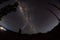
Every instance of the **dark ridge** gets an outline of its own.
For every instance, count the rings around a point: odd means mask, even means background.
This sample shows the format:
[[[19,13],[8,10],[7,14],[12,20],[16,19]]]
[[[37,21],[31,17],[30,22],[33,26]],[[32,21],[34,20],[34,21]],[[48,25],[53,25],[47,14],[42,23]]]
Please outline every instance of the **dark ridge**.
[[[60,9],[59,7],[58,7],[54,4],[48,2],[48,4],[58,9],[59,11]]]
[[[49,40],[55,40],[59,39],[60,40],[60,22],[54,29],[46,34],[47,35],[49,35]]]
[[[60,23],[51,31],[47,33],[49,34],[53,34],[54,35],[58,33],[58,36],[60,34],[59,30],[60,32]]]
[[[18,4],[16,3],[13,5],[8,5],[5,7],[0,9],[0,21],[2,17],[13,11],[16,12],[16,9]]]
[[[0,4],[4,2],[8,1],[10,0],[0,0]]]
[[[57,39],[55,40],[60,39],[59,35],[60,37],[60,24],[59,22],[58,26],[56,26],[53,30],[49,32],[44,34],[42,33],[35,34],[31,35],[24,34],[20,34],[13,32],[9,31],[9,30],[5,32],[1,32],[0,30],[0,39],[9,39],[20,40],[20,39],[23,40],[53,40]]]

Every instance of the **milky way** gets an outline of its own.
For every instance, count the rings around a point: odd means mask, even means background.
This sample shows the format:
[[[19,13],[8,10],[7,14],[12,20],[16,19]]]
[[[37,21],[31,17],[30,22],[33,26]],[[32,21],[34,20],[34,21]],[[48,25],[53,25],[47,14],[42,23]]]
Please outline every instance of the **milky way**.
[[[46,33],[52,30],[55,26],[58,25],[59,21],[58,19],[60,19],[60,11],[55,7],[54,6],[50,5],[48,3],[49,2],[58,6],[59,4],[58,1],[48,1],[46,0],[46,1],[43,1],[43,0],[40,1],[37,1],[37,2],[35,1],[35,2],[31,1],[29,2],[29,1],[26,1],[27,2],[23,1],[21,2],[21,5],[20,2],[17,1],[19,4],[17,8],[17,11],[16,12],[12,12],[2,18],[2,21],[0,22],[1,25],[3,25],[6,28],[10,30],[15,32],[19,32],[19,29],[21,29],[21,32],[22,34],[33,34],[33,33]],[[52,14],[52,12],[55,13],[55,15],[54,14]],[[51,10],[50,12],[49,10]],[[57,19],[58,16],[58,19]],[[48,9],[50,9],[48,10]],[[51,11],[53,11],[51,12]],[[31,3],[30,2],[31,2]],[[58,4],[58,5],[57,5]],[[56,16],[55,16],[56,15]]]

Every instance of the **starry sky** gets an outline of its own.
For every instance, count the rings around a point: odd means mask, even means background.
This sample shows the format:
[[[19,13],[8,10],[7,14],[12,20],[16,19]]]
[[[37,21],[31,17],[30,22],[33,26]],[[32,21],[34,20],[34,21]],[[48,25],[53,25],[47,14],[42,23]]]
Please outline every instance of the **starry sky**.
[[[21,32],[23,35],[25,32],[26,34],[32,34],[32,33],[45,33],[51,31],[55,26],[58,25],[59,21],[57,18],[58,17],[60,19],[60,12],[59,9],[56,8],[56,7],[48,4],[48,2],[52,3],[52,4],[55,4],[59,8],[59,4],[58,1],[54,0],[53,1],[48,1],[49,0],[43,1],[43,0],[40,1],[22,1],[22,3],[26,3],[21,5],[25,5],[26,4],[26,5],[28,7],[27,9],[28,9],[28,11],[26,11],[27,12],[27,14],[26,13],[22,13],[27,15],[28,21],[29,21],[28,23],[23,30],[22,27],[24,27],[25,24],[26,24],[25,16],[24,18],[19,8],[17,7],[17,11],[16,12],[12,12],[2,18],[2,21],[0,22],[1,25],[3,25],[6,28],[15,32],[19,32],[19,29],[21,29]],[[8,2],[5,2],[6,3],[0,4],[0,8],[4,7],[4,6],[6,6],[6,5],[11,4],[11,5],[14,4],[15,1],[13,1],[12,0]],[[52,14],[52,12],[56,14],[56,16]],[[52,12],[49,11],[49,9],[52,10]],[[19,7],[22,7],[22,6],[18,5]],[[56,16],[58,16],[56,17]],[[24,6],[25,7],[25,6]],[[23,10],[24,11],[24,10]],[[29,16],[29,17],[28,16]]]

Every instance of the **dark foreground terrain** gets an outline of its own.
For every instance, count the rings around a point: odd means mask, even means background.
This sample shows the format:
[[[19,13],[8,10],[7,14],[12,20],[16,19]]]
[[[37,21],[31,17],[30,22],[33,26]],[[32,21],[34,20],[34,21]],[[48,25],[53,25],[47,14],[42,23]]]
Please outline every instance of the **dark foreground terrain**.
[[[29,35],[25,34],[16,33],[9,31],[4,31],[6,32],[0,31],[0,40],[4,40],[2,39],[7,40],[5,39],[10,40],[59,40],[60,39],[59,35],[60,37],[60,24],[57,26],[51,31],[45,34],[40,33],[38,34]]]

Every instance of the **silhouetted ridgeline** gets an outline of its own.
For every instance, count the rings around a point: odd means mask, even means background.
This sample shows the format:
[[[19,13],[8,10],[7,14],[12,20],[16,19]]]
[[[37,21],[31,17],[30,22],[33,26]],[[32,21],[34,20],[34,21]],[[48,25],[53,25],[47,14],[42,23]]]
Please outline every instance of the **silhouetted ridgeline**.
[[[27,40],[32,39],[33,40],[37,39],[38,40],[52,40],[59,39],[60,31],[60,24],[57,26],[51,31],[45,34],[40,33],[31,35],[23,34],[17,33],[10,31],[9,30],[4,32],[2,31],[0,31],[0,39],[15,39],[18,40],[16,39],[20,40],[18,39],[24,40],[22,39]]]

